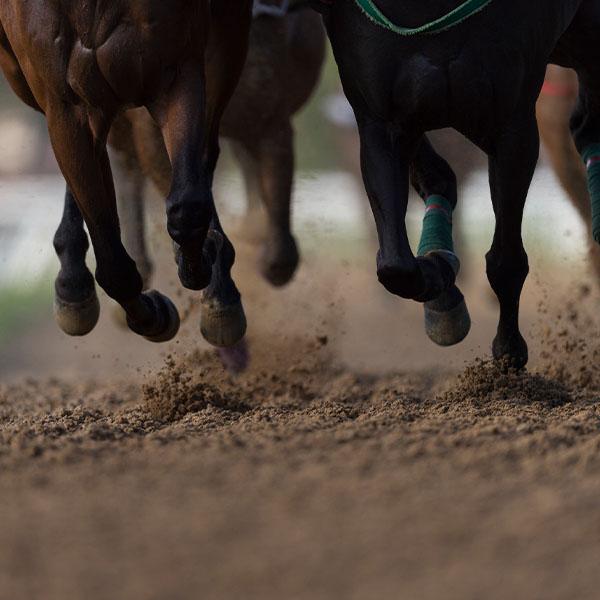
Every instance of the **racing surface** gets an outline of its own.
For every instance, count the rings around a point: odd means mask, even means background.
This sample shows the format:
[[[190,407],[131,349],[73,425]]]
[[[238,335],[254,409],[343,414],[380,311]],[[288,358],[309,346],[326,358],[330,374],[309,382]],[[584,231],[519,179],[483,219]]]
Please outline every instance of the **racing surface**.
[[[420,308],[388,297],[378,288],[373,271],[309,258],[292,287],[276,293],[247,275],[240,281],[249,316],[251,367],[238,377],[225,372],[216,354],[199,343],[195,302],[190,303],[180,340],[161,348],[151,347],[113,326],[107,300],[99,330],[87,341],[66,341],[50,323],[37,323],[4,353],[0,404],[0,597],[7,598],[281,599],[382,598],[594,598],[600,583],[600,409],[598,401],[596,290],[576,282],[557,286],[565,272],[534,276],[524,299],[524,329],[533,349],[530,369],[520,374],[485,360],[498,309],[478,280],[466,288],[475,328],[466,342],[454,350],[437,350],[424,338]],[[253,265],[240,260],[240,272],[253,273]]]

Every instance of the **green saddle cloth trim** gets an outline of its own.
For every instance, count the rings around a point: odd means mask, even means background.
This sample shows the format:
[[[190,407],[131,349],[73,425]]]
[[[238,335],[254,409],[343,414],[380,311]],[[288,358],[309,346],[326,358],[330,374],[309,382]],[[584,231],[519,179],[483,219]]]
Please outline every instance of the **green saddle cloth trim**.
[[[401,27],[391,22],[381,11],[372,0],[355,0],[356,4],[365,14],[368,18],[378,25],[390,31],[402,36],[412,36],[422,34],[436,34],[451,28],[461,23],[482,10],[494,0],[467,0],[455,9],[443,16],[435,20],[418,27],[412,28]]]
[[[582,157],[586,165],[587,173],[588,187],[591,201],[592,217],[592,229],[593,237],[596,242],[600,243],[600,144],[592,144],[583,150]]]
[[[423,219],[423,227],[420,241],[417,253],[418,256],[423,256],[429,252],[436,250],[441,250],[454,252],[452,229],[452,214],[453,210],[449,201],[444,197],[437,195],[433,195],[428,197],[425,203],[426,209],[425,215]]]

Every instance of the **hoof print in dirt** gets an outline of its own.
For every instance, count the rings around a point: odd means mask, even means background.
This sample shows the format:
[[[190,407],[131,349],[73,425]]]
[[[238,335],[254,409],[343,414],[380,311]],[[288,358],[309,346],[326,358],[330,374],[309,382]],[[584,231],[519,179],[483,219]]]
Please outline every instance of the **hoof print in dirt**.
[[[425,330],[428,336],[433,342],[442,347],[448,347],[459,343],[465,339],[471,329],[471,321],[464,297],[457,286],[453,286],[435,300],[424,303]]]

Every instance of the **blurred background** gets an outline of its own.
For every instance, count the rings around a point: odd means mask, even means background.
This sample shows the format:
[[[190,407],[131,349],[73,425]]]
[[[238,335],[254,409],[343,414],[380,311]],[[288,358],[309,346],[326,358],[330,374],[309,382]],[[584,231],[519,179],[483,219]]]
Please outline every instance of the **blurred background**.
[[[317,94],[296,120],[297,172],[293,204],[295,228],[303,251],[303,265],[294,283],[283,291],[274,291],[261,283],[243,239],[239,240],[237,274],[251,320],[250,336],[259,331],[252,323],[267,322],[262,331],[276,334],[302,314],[296,329],[329,335],[344,359],[366,369],[425,367],[443,358],[453,365],[487,351],[496,322],[496,307],[485,278],[484,256],[492,239],[493,221],[485,162],[481,154],[456,135],[440,144],[447,160],[456,168],[461,180],[460,250],[465,272],[464,286],[474,318],[474,332],[459,352],[433,348],[422,331],[420,307],[389,297],[376,281],[374,232],[371,217],[358,174],[358,144],[352,121],[340,92],[336,69],[330,56]],[[52,285],[59,266],[51,242],[61,214],[64,184],[55,164],[42,118],[20,103],[2,79],[0,89],[0,376],[6,379],[42,373],[60,374],[90,370],[109,372],[118,366],[139,369],[152,364],[174,348],[156,348],[112,324],[110,302],[102,295],[103,317],[99,327],[87,339],[73,340],[61,334],[52,319]],[[585,231],[542,155],[527,206],[524,231],[532,272],[524,297],[524,321],[535,323],[539,298],[586,278]],[[216,187],[216,200],[227,230],[235,235],[246,207],[241,179],[225,146]],[[179,291],[165,233],[162,203],[150,188],[151,252],[159,258],[159,285],[193,305],[192,301]],[[422,204],[413,200],[407,220],[413,242],[419,236]],[[202,344],[193,312],[185,332],[192,344]]]

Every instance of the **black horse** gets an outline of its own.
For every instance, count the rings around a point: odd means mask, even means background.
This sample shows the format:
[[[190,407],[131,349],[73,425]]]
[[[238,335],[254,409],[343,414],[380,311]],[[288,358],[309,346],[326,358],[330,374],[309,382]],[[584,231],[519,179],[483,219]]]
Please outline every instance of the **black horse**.
[[[526,365],[528,358],[527,344],[519,332],[518,314],[521,291],[530,267],[520,234],[524,205],[538,157],[540,143],[534,110],[548,62],[574,68],[580,77],[580,98],[571,124],[578,151],[589,158],[590,170],[598,167],[593,145],[600,143],[600,50],[596,40],[600,25],[600,3],[596,0],[493,0],[483,1],[433,0],[428,2],[384,0],[344,0],[316,1],[325,21],[346,94],[357,117],[361,141],[361,161],[364,180],[376,221],[380,246],[376,264],[379,280],[393,294],[427,303],[447,320],[446,325],[462,331],[466,313],[455,290],[451,240],[444,239],[443,213],[455,206],[456,198],[446,197],[447,205],[431,209],[437,221],[429,232],[429,247],[416,258],[410,248],[404,225],[412,160],[431,151],[424,137],[425,132],[452,126],[488,153],[492,201],[496,217],[496,228],[492,246],[486,257],[488,278],[500,302],[500,320],[493,346],[494,358],[508,357],[517,368]],[[428,23],[434,23],[427,34],[418,30]],[[450,332],[448,342],[459,340],[461,336]],[[421,189],[426,198],[438,190]]]

